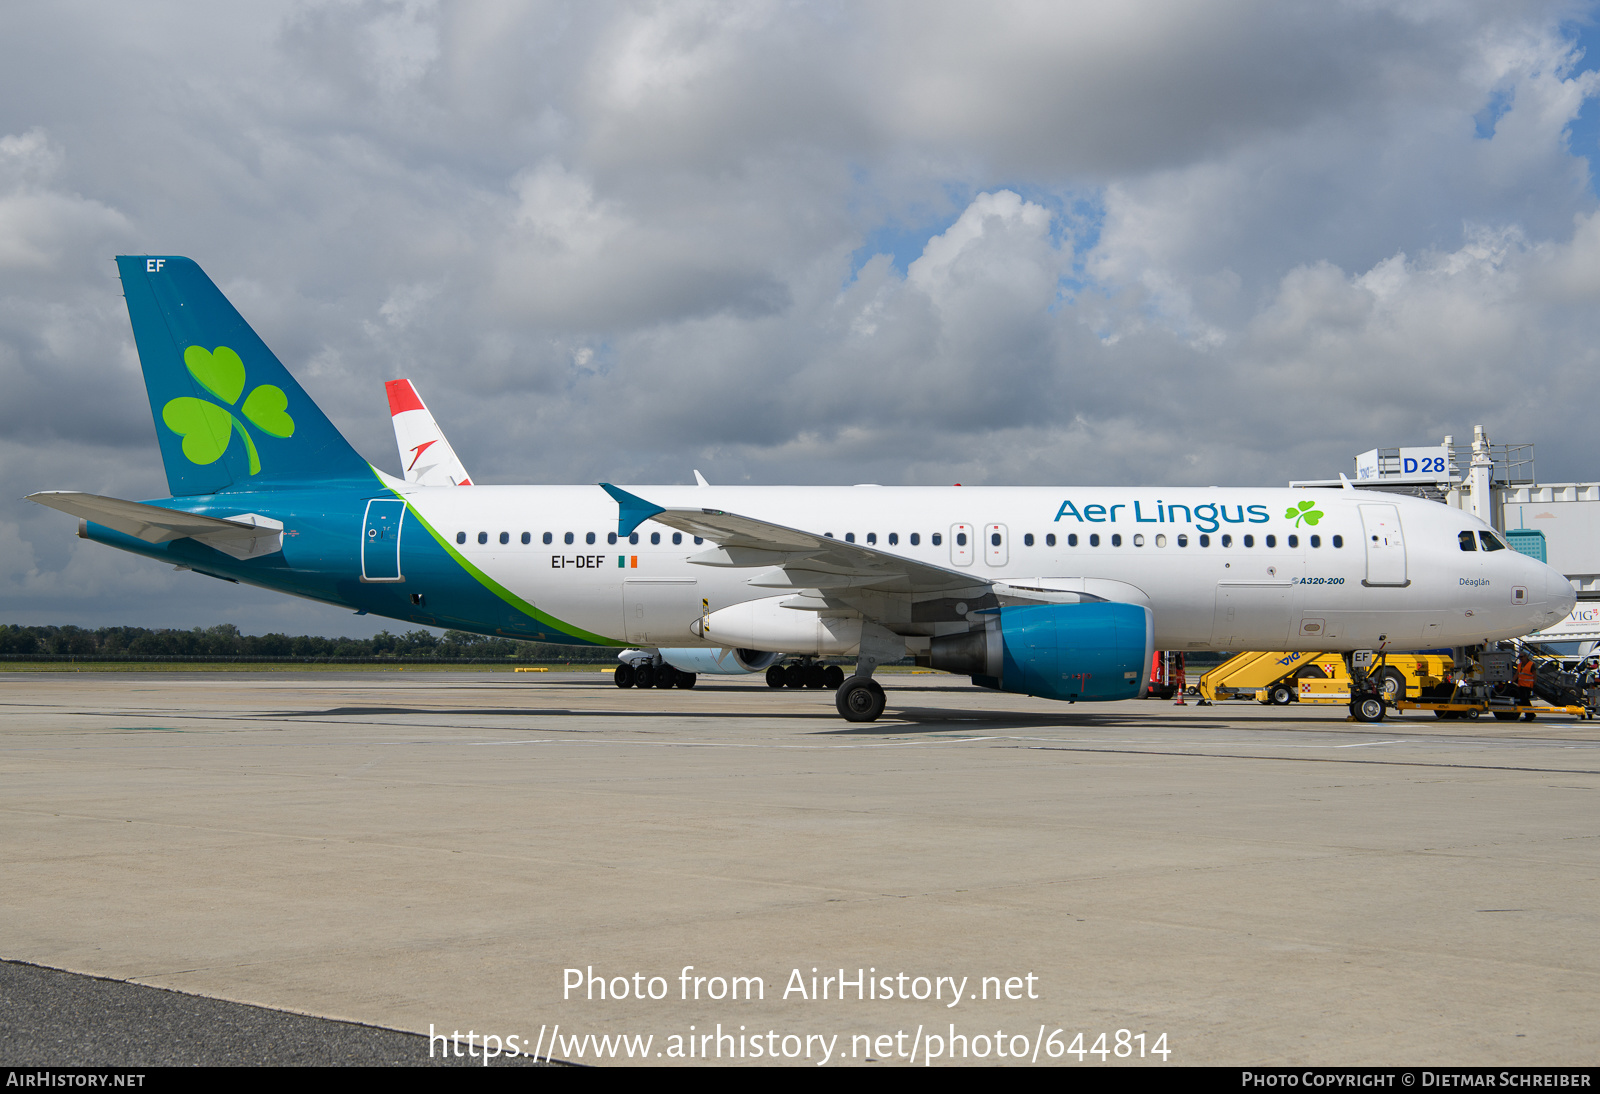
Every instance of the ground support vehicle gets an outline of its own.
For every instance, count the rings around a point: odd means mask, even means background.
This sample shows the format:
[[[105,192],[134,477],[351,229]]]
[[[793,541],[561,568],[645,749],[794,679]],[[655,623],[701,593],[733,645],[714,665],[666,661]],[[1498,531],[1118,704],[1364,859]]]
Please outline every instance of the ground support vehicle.
[[[1352,677],[1341,653],[1243,652],[1213,669],[1201,678],[1200,693],[1209,700],[1251,694],[1263,704],[1286,705],[1293,702],[1328,703],[1350,703]],[[1375,686],[1386,701],[1430,697],[1449,692],[1449,674],[1454,666],[1450,656],[1434,653],[1409,653],[1389,656],[1371,672]]]

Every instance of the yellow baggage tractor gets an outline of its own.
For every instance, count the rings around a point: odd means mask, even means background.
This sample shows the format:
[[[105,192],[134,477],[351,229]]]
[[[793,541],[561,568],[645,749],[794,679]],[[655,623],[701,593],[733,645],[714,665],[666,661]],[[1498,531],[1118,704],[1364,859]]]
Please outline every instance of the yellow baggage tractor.
[[[1351,681],[1341,653],[1241,652],[1202,676],[1198,687],[1202,695],[1211,701],[1251,693],[1259,702],[1283,705],[1298,701],[1320,703],[1349,702]],[[1385,664],[1375,671],[1387,701],[1448,696],[1451,685],[1448,675],[1454,666],[1449,656],[1440,654],[1404,653],[1387,655]],[[1303,687],[1308,682],[1320,685],[1312,688]]]

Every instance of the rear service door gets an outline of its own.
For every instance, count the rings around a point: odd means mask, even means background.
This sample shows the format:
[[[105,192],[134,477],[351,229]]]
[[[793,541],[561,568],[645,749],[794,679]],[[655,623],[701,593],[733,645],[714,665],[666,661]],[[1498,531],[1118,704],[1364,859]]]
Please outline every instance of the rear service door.
[[[1360,504],[1360,509],[1366,553],[1367,572],[1365,582],[1369,586],[1404,586],[1408,584],[1406,554],[1398,507],[1391,504]]]
[[[393,499],[373,499],[368,502],[363,528],[361,550],[362,582],[399,582],[404,580],[400,569],[400,537],[406,505],[404,501]]]

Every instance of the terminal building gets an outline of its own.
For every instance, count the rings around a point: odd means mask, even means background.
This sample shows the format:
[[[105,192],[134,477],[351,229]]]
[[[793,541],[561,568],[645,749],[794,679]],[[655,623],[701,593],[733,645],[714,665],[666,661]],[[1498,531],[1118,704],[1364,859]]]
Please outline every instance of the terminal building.
[[[1469,511],[1501,532],[1509,545],[1562,571],[1577,592],[1578,604],[1569,620],[1530,638],[1543,642],[1593,642],[1600,639],[1600,482],[1539,483],[1536,476],[1533,444],[1492,444],[1482,426],[1475,427],[1471,446],[1458,446],[1449,435],[1433,447],[1373,449],[1356,457],[1354,479],[1291,481],[1292,488],[1343,487],[1346,483],[1359,489],[1410,494]]]

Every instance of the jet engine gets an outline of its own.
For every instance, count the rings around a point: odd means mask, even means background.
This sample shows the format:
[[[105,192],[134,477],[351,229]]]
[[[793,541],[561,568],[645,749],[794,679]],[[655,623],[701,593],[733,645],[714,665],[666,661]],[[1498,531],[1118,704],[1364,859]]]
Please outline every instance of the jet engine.
[[[659,651],[665,661],[681,671],[691,673],[729,675],[763,673],[783,658],[785,654],[744,648],[672,648]]]
[[[1098,603],[1008,606],[990,611],[983,627],[962,634],[934,637],[931,643],[931,666],[936,669],[970,675],[977,686],[1059,700],[1105,701],[1140,697],[1147,686],[1154,647],[1153,616],[1149,608],[1134,604],[1102,602]]]

